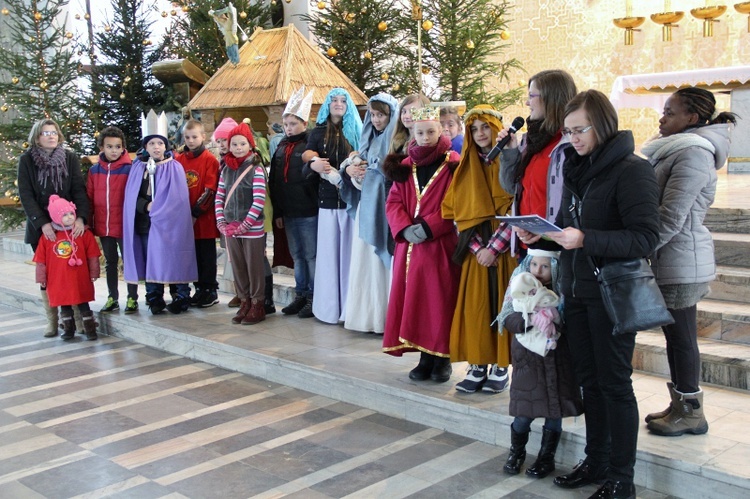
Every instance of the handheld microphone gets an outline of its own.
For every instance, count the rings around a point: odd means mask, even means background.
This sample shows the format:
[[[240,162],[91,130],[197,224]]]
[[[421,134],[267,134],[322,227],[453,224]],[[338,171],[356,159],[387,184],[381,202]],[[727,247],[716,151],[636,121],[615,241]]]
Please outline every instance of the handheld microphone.
[[[523,127],[525,122],[524,118],[520,117],[516,117],[509,128],[509,134],[494,146],[488,154],[486,158],[486,162],[490,163],[499,155],[501,151],[508,143],[511,139],[511,134],[515,134],[519,129]]]

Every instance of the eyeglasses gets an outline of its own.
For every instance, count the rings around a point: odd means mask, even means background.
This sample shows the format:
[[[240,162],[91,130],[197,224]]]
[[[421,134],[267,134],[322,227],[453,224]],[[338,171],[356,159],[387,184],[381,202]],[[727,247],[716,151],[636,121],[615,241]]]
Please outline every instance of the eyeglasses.
[[[39,134],[42,136],[57,136],[59,132],[55,131],[43,131]]]
[[[585,127],[571,130],[565,129],[562,130],[562,135],[569,138],[575,136],[576,136],[587,133],[589,131],[593,128],[593,124]]]
[[[533,99],[541,96],[541,94],[537,93],[529,93],[528,96],[528,100],[532,100]]]

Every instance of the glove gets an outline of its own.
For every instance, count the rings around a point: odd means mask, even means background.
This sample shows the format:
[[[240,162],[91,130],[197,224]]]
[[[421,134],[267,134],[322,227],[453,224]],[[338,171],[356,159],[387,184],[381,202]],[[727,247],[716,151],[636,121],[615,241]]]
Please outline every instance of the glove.
[[[403,234],[404,239],[413,244],[419,244],[423,242],[428,238],[425,231],[421,224],[414,224],[404,229]]]

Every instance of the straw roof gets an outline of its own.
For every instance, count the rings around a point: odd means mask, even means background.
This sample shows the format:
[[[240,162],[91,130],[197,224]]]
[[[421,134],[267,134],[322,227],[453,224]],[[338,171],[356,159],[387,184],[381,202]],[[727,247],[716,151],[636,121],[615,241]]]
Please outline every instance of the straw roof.
[[[278,105],[285,105],[294,91],[304,84],[308,90],[314,90],[313,103],[319,105],[323,103],[327,94],[332,88],[341,87],[348,91],[356,105],[365,105],[368,99],[364,93],[291,24],[285,27],[267,30],[257,29],[239,51],[240,61],[237,67],[228,62],[217,71],[188,104],[192,110],[205,110],[243,108]]]

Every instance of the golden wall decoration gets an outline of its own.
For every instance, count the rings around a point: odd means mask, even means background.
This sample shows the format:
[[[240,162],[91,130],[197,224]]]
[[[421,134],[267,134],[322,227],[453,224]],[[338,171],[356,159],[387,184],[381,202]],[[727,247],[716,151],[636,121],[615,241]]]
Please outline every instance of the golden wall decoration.
[[[540,0],[535,1],[516,1],[509,11],[510,48],[505,55],[516,58],[523,64],[525,72],[518,71],[511,77],[512,87],[526,82],[531,75],[545,69],[565,69],[573,75],[579,90],[594,88],[609,95],[615,78],[620,75],[676,71],[704,68],[745,65],[750,64],[750,36],[747,17],[731,9],[714,26],[714,37],[704,39],[702,21],[687,15],[672,33],[672,42],[663,42],[661,27],[649,21],[641,27],[631,46],[624,46],[622,30],[613,25],[612,18],[626,16],[626,0]],[[620,113],[620,128],[634,130],[637,147],[658,131],[658,121],[660,114],[650,109],[622,109]],[[650,0],[632,0],[632,16],[646,16],[663,11],[663,2]],[[523,101],[504,110],[505,121],[510,122],[514,116],[528,116],[528,109]],[[672,3],[673,9],[687,12],[691,9],[706,6],[706,0],[686,0]],[[509,85],[494,82],[499,91],[507,90]],[[729,99],[719,99],[725,106]]]

